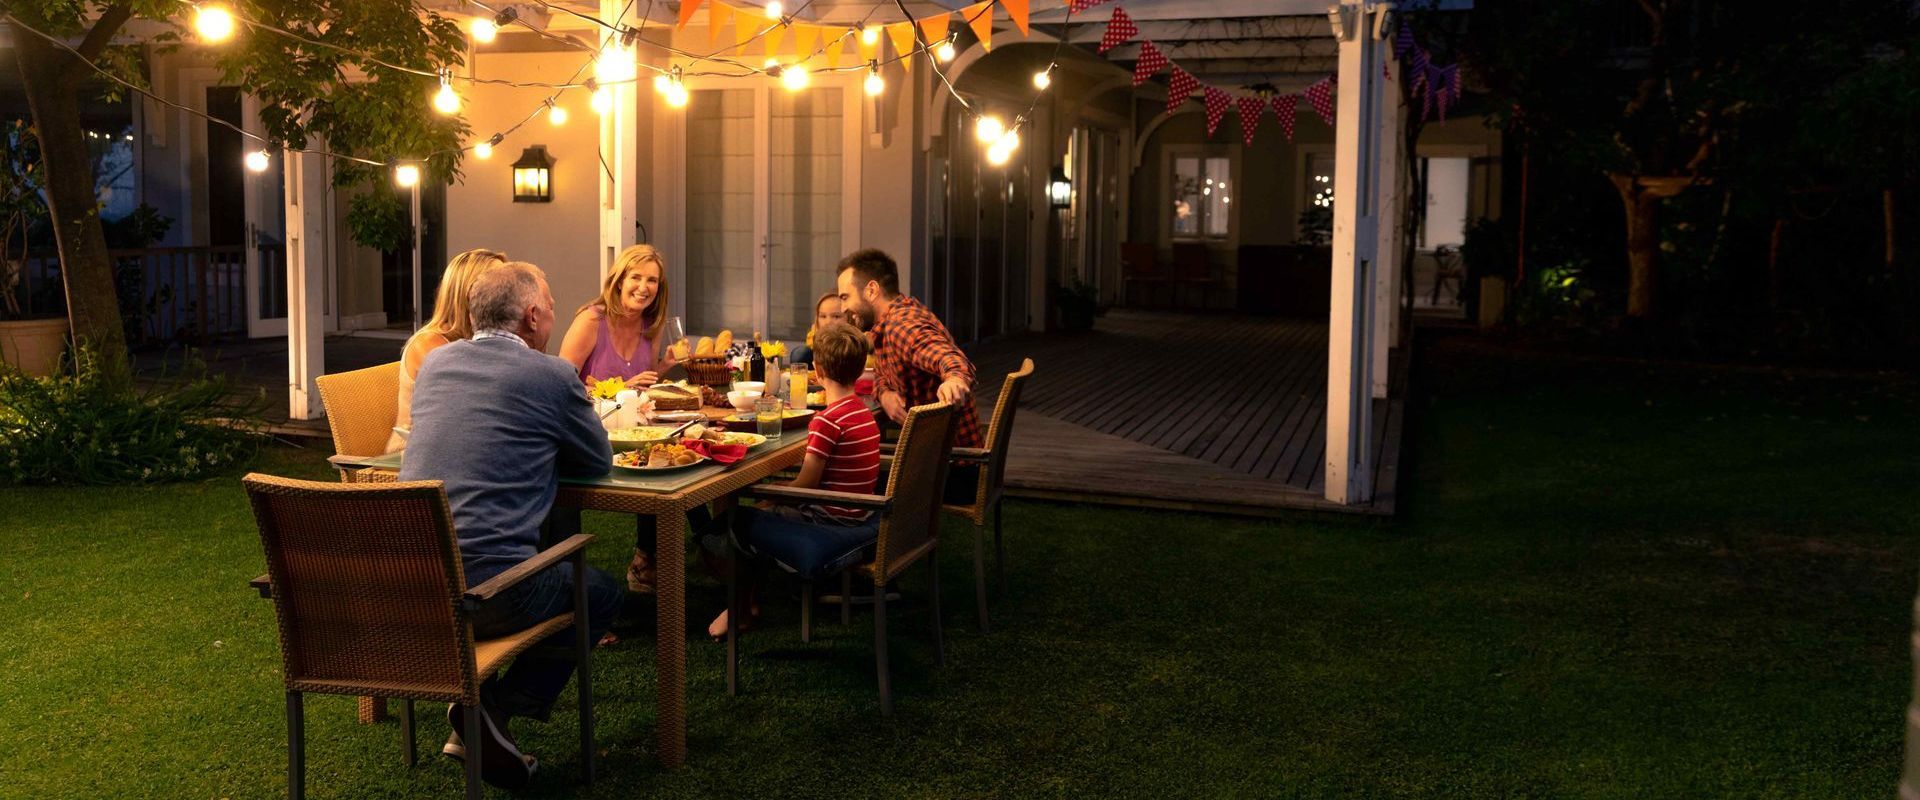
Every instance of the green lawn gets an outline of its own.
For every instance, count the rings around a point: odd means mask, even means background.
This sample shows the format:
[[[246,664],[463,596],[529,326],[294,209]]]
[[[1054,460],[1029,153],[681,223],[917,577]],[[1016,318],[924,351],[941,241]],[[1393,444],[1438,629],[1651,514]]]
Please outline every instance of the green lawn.
[[[1023,796],[1886,797],[1898,776],[1919,521],[1920,394],[1910,379],[1559,361],[1451,339],[1422,354],[1400,518],[1392,522],[1316,516],[1270,522],[1015,502],[1007,519],[1015,581],[990,637],[972,629],[967,562],[946,556],[951,665],[932,670],[923,603],[895,614],[897,717],[877,720],[868,623],[826,625],[812,646],[799,643],[790,601],[772,601],[769,628],[749,637],[742,697],[724,696],[723,648],[700,639],[690,645],[692,752],[687,769],[666,774],[652,757],[650,625],[597,657],[602,780],[580,792],[570,702],[551,725],[519,724],[521,742],[545,761],[530,796],[1019,797]],[[153,489],[0,489],[0,797],[270,798],[283,790],[283,716],[271,609],[243,586],[261,567],[257,538],[235,480]],[[411,772],[399,766],[397,725],[357,726],[347,698],[308,700],[311,797],[457,796],[461,773],[437,754]],[[263,453],[258,469],[324,479],[320,452],[276,449]],[[630,526],[589,515],[599,565],[620,566]],[[720,602],[716,586],[703,581],[691,599],[699,622]],[[447,733],[438,709],[423,714],[423,753]]]

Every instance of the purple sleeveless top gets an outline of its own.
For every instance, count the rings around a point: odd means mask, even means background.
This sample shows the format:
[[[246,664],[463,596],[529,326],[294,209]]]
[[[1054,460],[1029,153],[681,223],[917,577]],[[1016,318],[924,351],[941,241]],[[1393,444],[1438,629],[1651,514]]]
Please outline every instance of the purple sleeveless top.
[[[601,312],[599,316],[599,330],[596,344],[588,356],[579,373],[583,381],[590,378],[603,380],[609,378],[627,379],[654,368],[653,342],[645,336],[641,337],[631,359],[623,359],[617,352],[605,313]]]

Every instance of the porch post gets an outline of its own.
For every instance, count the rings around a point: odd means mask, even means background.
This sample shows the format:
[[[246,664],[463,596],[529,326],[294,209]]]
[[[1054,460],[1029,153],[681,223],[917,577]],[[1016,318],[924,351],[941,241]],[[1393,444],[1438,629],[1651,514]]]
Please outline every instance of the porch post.
[[[1374,290],[1374,317],[1372,352],[1372,398],[1387,398],[1389,391],[1390,372],[1388,362],[1390,348],[1398,345],[1402,219],[1404,207],[1402,101],[1397,64],[1389,69],[1392,28],[1382,24],[1372,46],[1375,65],[1369,71],[1380,80],[1376,95],[1378,100],[1377,151],[1377,209]],[[1392,4],[1382,4],[1376,13],[1387,16],[1387,22],[1398,23]]]
[[[621,250],[637,242],[638,156],[638,88],[642,82],[637,81],[606,86],[613,96],[612,110],[599,118],[599,152],[608,169],[597,170],[600,206],[599,238],[601,254],[596,279],[604,276]],[[633,5],[622,0],[600,0],[599,18],[626,24],[635,13],[622,17],[622,9],[631,9]]]
[[[1378,146],[1376,83],[1378,76],[1370,14],[1363,2],[1342,2],[1328,11],[1338,43],[1338,72],[1328,376],[1326,408],[1325,497],[1338,504],[1360,504],[1371,500],[1371,350],[1375,237],[1374,228],[1377,183],[1373,175]]]
[[[282,151],[286,236],[285,259],[288,312],[287,327],[289,362],[289,419],[310,420],[322,418],[323,410],[315,379],[324,372],[325,273],[327,236],[325,210],[329,171],[326,156]]]

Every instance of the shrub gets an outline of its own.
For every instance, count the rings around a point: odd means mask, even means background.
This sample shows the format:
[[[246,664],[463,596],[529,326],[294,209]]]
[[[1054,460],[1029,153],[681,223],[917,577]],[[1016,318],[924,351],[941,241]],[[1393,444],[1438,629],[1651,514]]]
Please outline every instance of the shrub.
[[[224,376],[211,375],[195,360],[146,391],[118,385],[103,375],[90,348],[76,351],[65,373],[39,379],[0,364],[0,481],[21,484],[131,484],[192,480],[232,466],[249,455],[257,439],[255,423],[265,402],[262,396],[236,400]]]

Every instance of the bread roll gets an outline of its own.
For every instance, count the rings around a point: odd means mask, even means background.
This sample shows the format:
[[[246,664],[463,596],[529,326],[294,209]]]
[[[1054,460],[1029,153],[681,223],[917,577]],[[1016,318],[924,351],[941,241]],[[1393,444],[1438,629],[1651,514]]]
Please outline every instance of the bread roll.
[[[734,340],[734,334],[729,330],[723,330],[715,337],[713,355],[724,355],[728,352],[732,345]]]
[[[701,337],[698,342],[694,350],[694,356],[709,356],[714,355],[714,339],[710,337]]]

